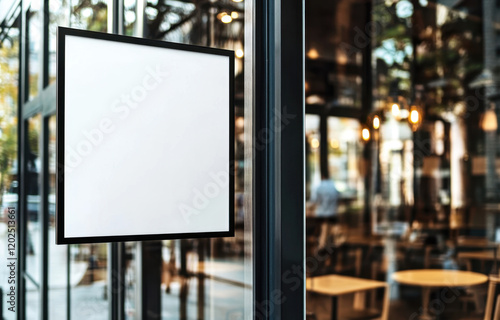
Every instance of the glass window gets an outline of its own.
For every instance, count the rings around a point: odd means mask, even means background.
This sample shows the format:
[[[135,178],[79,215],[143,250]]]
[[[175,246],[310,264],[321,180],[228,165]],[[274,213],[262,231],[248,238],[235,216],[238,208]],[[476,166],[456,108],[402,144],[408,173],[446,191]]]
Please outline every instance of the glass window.
[[[49,164],[49,180],[48,201],[49,215],[48,228],[49,239],[48,246],[48,273],[49,295],[48,301],[49,317],[52,319],[66,319],[67,313],[68,263],[67,264],[68,252],[68,245],[55,245],[55,233],[56,229],[55,224],[56,205],[55,201],[56,189],[56,172],[57,168],[56,161],[56,117],[55,115],[48,118],[49,134],[48,154]]]
[[[70,245],[70,262],[69,269],[70,275],[71,303],[71,319],[89,319],[104,320],[109,319],[109,303],[107,287],[108,283],[108,277],[107,267],[108,255],[107,244],[78,244],[76,245]]]
[[[71,2],[71,6],[70,27],[74,28],[83,29],[94,31],[107,32],[108,14],[107,9],[108,11],[107,0],[100,0],[90,1],[78,0],[80,1]]]
[[[27,222],[26,261],[26,275],[27,273],[26,296],[27,306],[26,310],[27,318],[33,319],[39,317],[41,309],[40,302],[40,291],[39,289],[41,277],[41,236],[40,211],[41,206],[40,201],[40,139],[41,117],[39,114],[27,120],[27,131],[26,180],[26,218]]]
[[[8,255],[12,246],[7,245],[12,242],[10,234],[14,236],[16,241],[18,234],[9,230],[9,221],[16,222],[16,219],[10,219],[8,212],[9,207],[14,208],[17,214],[19,214],[18,200],[18,189],[19,185],[18,176],[17,157],[18,145],[17,133],[18,125],[17,118],[18,96],[19,62],[19,29],[16,24],[8,31],[7,36],[0,46],[0,69],[2,73],[2,80],[0,84],[0,181],[0,215],[1,219],[0,224],[5,231],[0,240],[2,247],[7,249],[0,251],[0,260],[7,261]],[[7,297],[13,279],[9,279],[10,274],[3,271],[0,275],[0,286],[2,287],[4,296],[3,303],[4,317],[8,320],[15,319],[17,313],[8,311],[9,306]],[[12,252],[14,257],[18,257],[18,244],[14,242],[15,248]],[[20,230],[15,227],[15,231]]]
[[[317,186],[321,180],[320,159],[320,143],[321,139],[320,134],[320,115],[313,115],[307,114],[305,120],[306,141],[305,146],[306,144],[306,200],[310,200],[312,188]]]
[[[49,40],[49,83],[55,82],[56,78],[56,61],[57,29],[58,26],[69,26],[69,22],[70,10],[69,0],[49,0]]]
[[[133,36],[136,34],[135,29],[136,29],[137,13],[137,1],[135,0],[127,0],[123,2],[124,10],[124,34],[129,36]]]
[[[140,282],[138,280],[138,272],[137,264],[139,260],[137,258],[137,242],[126,242],[125,245],[125,319],[138,319],[138,307],[140,304],[139,298],[141,288],[137,286]]]
[[[49,0],[49,64],[49,83],[54,83],[56,79],[56,58],[57,30],[58,26],[61,26],[105,32],[107,31],[107,1],[80,1],[72,2],[68,0]],[[135,10],[135,2],[132,4],[126,2],[125,11],[125,19],[130,19],[133,15],[133,21],[125,24],[128,29],[133,30],[133,23],[130,29],[130,25],[135,19],[135,13],[129,10]],[[127,33],[127,35],[132,35],[132,33]]]
[[[363,199],[364,191],[363,167],[365,164],[361,155],[363,147],[361,136],[361,127],[359,121],[355,119],[332,117],[328,117],[328,169],[330,178],[334,183],[336,188],[340,194],[340,199],[338,212],[348,212],[354,214],[357,208],[359,209]]]
[[[251,279],[248,275],[248,269],[252,262],[248,254],[252,241],[250,231],[250,212],[246,212],[244,204],[245,188],[244,176],[245,172],[244,125],[243,93],[244,88],[243,73],[244,51],[244,3],[237,1],[225,1],[202,3],[195,1],[182,1],[156,0],[147,2],[145,12],[145,25],[144,36],[148,38],[235,50],[235,112],[236,116],[235,131],[235,195],[236,199],[235,218],[235,238],[205,239],[170,241],[163,241],[163,265],[162,304],[164,319],[240,319],[248,317],[244,310],[251,306],[245,302],[245,297],[251,296]]]
[[[362,108],[362,89],[365,69],[369,66],[365,60],[370,43],[370,39],[363,33],[368,20],[369,8],[360,1],[343,0],[332,3],[317,0],[306,2],[305,37],[306,69],[305,73],[306,83],[306,105],[326,105],[333,107]]]
[[[29,57],[28,61],[29,77],[28,76],[29,84],[29,99],[35,98],[39,91],[41,63],[43,62],[40,59],[41,55],[42,23],[40,10],[41,4],[40,0],[33,0],[28,13],[28,31],[29,35],[28,40],[28,51]]]
[[[319,196],[312,195],[308,201],[316,206],[327,205],[338,208],[338,215],[308,215],[306,229],[307,274],[308,278],[307,311],[318,319],[357,318],[361,313],[366,318],[388,315],[387,319],[454,319],[492,314],[496,307],[496,293],[488,294],[486,288],[499,274],[497,251],[500,241],[500,131],[498,126],[500,113],[500,78],[497,24],[499,20],[500,5],[499,1],[474,1],[380,0],[370,2],[355,0],[330,1],[306,1],[306,104],[326,105],[327,131],[319,142],[319,150],[328,150],[326,157],[320,153],[320,167],[327,167],[334,186],[321,182]],[[339,106],[357,105],[349,100],[337,98],[340,92],[359,92],[360,110],[335,108],[337,101]],[[328,285],[342,282],[347,287],[360,285],[354,291],[335,291],[341,286]],[[436,281],[434,288],[428,289],[431,278]],[[309,106],[310,112],[318,112],[316,106]],[[472,283],[463,283],[466,274]],[[457,282],[448,282],[449,277],[456,277]],[[390,290],[390,300],[383,297]]]

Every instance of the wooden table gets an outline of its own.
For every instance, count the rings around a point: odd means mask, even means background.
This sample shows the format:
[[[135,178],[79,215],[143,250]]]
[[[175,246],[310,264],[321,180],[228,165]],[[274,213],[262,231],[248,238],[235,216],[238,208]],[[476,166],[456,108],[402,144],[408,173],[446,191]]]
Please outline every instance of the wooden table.
[[[423,292],[422,297],[423,313],[419,319],[433,319],[429,312],[429,301],[431,290],[436,288],[451,287],[468,287],[483,284],[488,281],[488,277],[482,274],[468,271],[452,270],[424,269],[419,270],[408,270],[396,272],[393,274],[393,278],[397,283],[413,286],[417,286],[422,287]]]
[[[385,289],[383,308],[381,318],[383,320],[388,320],[389,288],[386,282],[338,275],[325,275],[323,276],[314,277],[306,279],[306,287],[308,291],[330,296],[332,297],[332,312],[331,319],[336,320],[338,317],[338,296],[381,288]]]
[[[493,261],[493,272],[496,273],[497,271],[497,263],[500,259],[497,252],[496,247],[495,250],[476,251],[466,252],[458,252],[457,258],[465,262],[467,266],[467,270],[472,271],[472,265],[471,260],[476,260],[480,261],[481,265],[481,272],[485,271],[485,261]]]
[[[479,251],[463,252],[459,252],[457,256],[458,259],[466,259],[483,260],[492,261],[496,259],[498,260],[500,257],[497,256],[496,252],[489,250],[491,251]]]

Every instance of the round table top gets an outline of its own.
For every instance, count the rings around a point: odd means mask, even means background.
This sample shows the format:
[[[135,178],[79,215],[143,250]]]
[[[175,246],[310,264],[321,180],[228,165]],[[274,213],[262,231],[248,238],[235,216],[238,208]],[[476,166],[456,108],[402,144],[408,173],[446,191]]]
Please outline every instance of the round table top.
[[[393,274],[393,278],[396,282],[407,285],[426,287],[461,287],[479,285],[488,281],[488,277],[482,274],[468,271],[454,270],[424,269],[419,270],[408,270],[396,272]]]

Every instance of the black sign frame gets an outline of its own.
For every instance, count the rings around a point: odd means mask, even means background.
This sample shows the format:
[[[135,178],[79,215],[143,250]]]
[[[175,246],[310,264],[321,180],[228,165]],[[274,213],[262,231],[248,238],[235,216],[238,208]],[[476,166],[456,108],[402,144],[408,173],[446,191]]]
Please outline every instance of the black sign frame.
[[[57,161],[56,184],[56,244],[65,244],[93,243],[135,241],[201,238],[224,237],[234,237],[235,192],[234,177],[235,112],[234,101],[234,70],[235,58],[234,51],[214,48],[191,45],[119,35],[82,30],[63,27],[58,27],[57,34],[57,62],[56,95],[57,99],[56,118],[57,127],[56,132],[56,151]],[[72,36],[146,46],[225,56],[229,58],[229,120],[229,205],[229,231],[182,233],[151,234],[123,235],[78,237],[66,237],[64,230],[65,213],[64,206],[64,191],[65,179],[64,175],[65,161],[65,140],[64,136],[65,128],[65,44],[66,36]]]

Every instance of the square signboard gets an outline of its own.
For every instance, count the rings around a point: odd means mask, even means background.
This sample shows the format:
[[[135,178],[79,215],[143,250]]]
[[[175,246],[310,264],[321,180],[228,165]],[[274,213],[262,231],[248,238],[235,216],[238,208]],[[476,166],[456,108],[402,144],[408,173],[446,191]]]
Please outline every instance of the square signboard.
[[[79,30],[59,27],[57,38],[57,212],[56,216],[57,232],[56,240],[58,244],[233,236],[234,232],[234,92],[234,55],[232,51]]]

